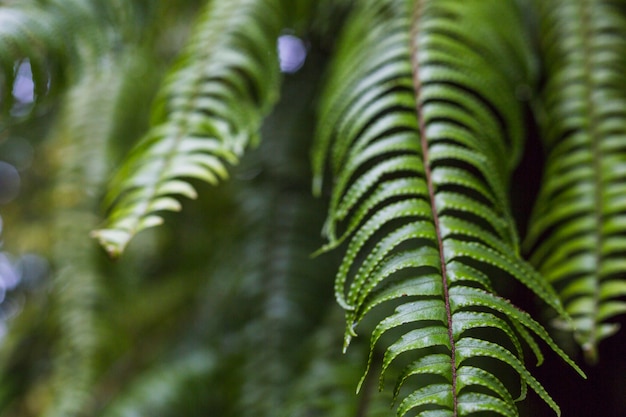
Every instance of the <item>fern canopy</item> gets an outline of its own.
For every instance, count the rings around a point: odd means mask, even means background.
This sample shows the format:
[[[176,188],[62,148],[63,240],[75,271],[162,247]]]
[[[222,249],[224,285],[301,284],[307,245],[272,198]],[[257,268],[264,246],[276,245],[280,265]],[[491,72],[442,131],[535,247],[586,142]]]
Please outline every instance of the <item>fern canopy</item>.
[[[356,334],[354,330],[368,312],[381,305],[395,305],[395,312],[379,321],[372,334],[370,364],[377,344],[389,334],[397,335],[387,347],[382,362],[381,382],[391,364],[405,355],[413,359],[396,382],[396,396],[413,375],[421,376],[416,388],[399,403],[398,416],[412,412],[419,416],[463,416],[486,410],[504,416],[518,415],[513,394],[505,389],[500,376],[474,367],[473,360],[480,357],[501,361],[520,375],[523,398],[527,384],[559,414],[558,406],[524,366],[520,338],[527,342],[542,361],[533,335],[544,341],[575,369],[582,373],[551,339],[543,327],[492,291],[493,275],[503,274],[519,280],[559,313],[565,315],[555,291],[517,255],[517,238],[507,203],[508,178],[517,161],[522,143],[522,108],[515,91],[530,81],[529,55],[519,14],[513,2],[491,1],[391,1],[360,2],[343,34],[321,108],[319,135],[313,157],[316,170],[315,188],[320,191],[323,168],[327,163],[333,177],[330,208],[325,229],[329,242],[324,251],[348,241],[345,257],[336,278],[336,297],[347,313],[346,346]],[[509,341],[509,347],[473,336],[476,328],[493,328]],[[497,16],[497,26],[484,23]]]
[[[196,191],[188,180],[193,178],[214,184],[227,177],[227,164],[236,164],[246,147],[257,142],[257,134],[262,118],[278,95],[279,71],[276,53],[276,38],[286,22],[278,0],[236,0],[210,2],[200,17],[187,47],[167,78],[155,103],[153,114],[153,127],[131,153],[111,183],[105,202],[110,211],[106,224],[93,234],[113,257],[119,255],[133,236],[141,230],[161,224],[163,218],[157,213],[164,210],[180,211],[180,203],[174,196],[196,198]]]
[[[551,1],[540,2],[541,22],[541,41],[547,77],[541,100],[544,132],[543,138],[548,157],[544,181],[533,215],[526,244],[532,253],[531,261],[558,290],[568,312],[572,317],[577,340],[590,360],[596,360],[598,342],[617,331],[617,325],[607,321],[626,311],[626,303],[619,298],[626,295],[624,251],[626,243],[626,148],[624,119],[626,115],[626,85],[623,74],[626,67],[626,15],[623,5],[609,1]]]

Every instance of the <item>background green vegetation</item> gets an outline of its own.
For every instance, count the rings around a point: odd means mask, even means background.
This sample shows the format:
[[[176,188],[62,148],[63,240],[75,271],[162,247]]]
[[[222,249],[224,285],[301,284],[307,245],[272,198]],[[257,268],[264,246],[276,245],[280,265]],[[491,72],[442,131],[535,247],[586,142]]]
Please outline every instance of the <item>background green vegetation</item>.
[[[334,192],[328,183],[317,198],[312,196],[311,153],[315,134],[332,125],[318,125],[319,120],[333,120],[333,81],[340,92],[341,54],[353,50],[341,31],[360,24],[374,32],[367,19],[391,19],[392,12],[364,12],[374,1],[212,0],[223,15],[216,18],[203,1],[0,0],[0,89],[3,111],[0,128],[0,212],[2,243],[0,258],[2,337],[0,341],[0,413],[3,417],[62,416],[290,416],[392,416],[393,381],[403,367],[391,366],[384,391],[378,391],[378,376],[389,339],[373,348],[371,369],[358,396],[355,392],[368,360],[370,332],[393,309],[366,317],[346,354],[342,354],[345,317],[333,294],[333,282],[346,248],[309,256],[328,242],[321,235]],[[589,335],[554,329],[554,318],[528,288],[506,277],[493,283],[498,293],[543,323],[563,349],[585,370],[586,381],[544,345],[545,364],[535,369],[532,352],[526,352],[526,365],[559,406],[563,416],[623,416],[626,412],[626,360],[623,331],[596,345],[617,324],[625,324],[623,315],[589,325],[600,334],[582,354]],[[110,204],[135,209],[146,184],[130,181],[138,161],[151,160],[144,145],[128,163],[127,154],[152,127],[164,127],[152,136],[166,138],[165,130],[183,127],[200,137],[222,134],[200,118],[217,114],[226,121],[225,147],[214,152],[223,159],[211,160],[216,186],[207,185],[207,174],[183,173],[198,193],[198,199],[181,199],[182,213],[159,212],[165,225],[138,233],[115,263],[90,235],[93,230],[115,230],[119,225]],[[567,65],[540,54],[550,50],[539,34],[576,20],[576,13],[554,0],[539,8],[532,2],[518,1],[526,15],[523,38],[531,54],[529,74],[536,79],[522,86],[519,105],[526,130],[517,134],[526,142],[511,175],[508,199],[522,241],[529,232],[544,239],[553,229],[533,225],[533,207],[538,194],[551,204],[543,174],[569,153],[545,156],[552,148],[542,138],[558,142],[584,128],[545,128],[553,102],[576,103],[576,93],[539,104],[541,96],[567,92],[567,87],[550,81],[551,66]],[[626,4],[621,1],[571,1],[590,17],[612,6],[606,29],[601,26],[592,42],[622,47],[610,37],[626,18]],[[303,67],[293,73],[279,73],[275,42],[279,34],[300,36],[308,51]],[[221,83],[245,96],[223,106],[190,100],[208,78],[219,98]],[[520,415],[546,416],[554,413],[531,389],[526,400],[519,403]],[[603,172],[625,171],[624,145],[614,145]],[[258,30],[242,17],[250,38],[238,35],[224,42],[216,35],[238,29],[237,13],[260,24]],[[625,67],[600,56],[590,71],[600,78]],[[219,72],[242,57],[254,57],[243,64],[243,81]],[[602,94],[609,112],[626,88],[606,82],[619,93]],[[619,202],[596,217],[621,219],[626,211]],[[516,393],[521,383],[513,371],[497,375]],[[626,270],[613,255],[612,281],[623,282]],[[498,374],[503,366],[478,359],[475,365]],[[105,248],[116,255],[127,242],[116,245],[116,233]],[[422,383],[411,381],[396,404]],[[588,54],[578,38],[571,36],[573,47]],[[132,221],[154,221],[149,210]],[[152,168],[149,175],[167,175],[167,168]],[[617,255],[624,256],[624,243],[617,239]],[[391,38],[384,24],[380,24],[381,38]],[[572,220],[567,217],[552,219],[557,226]],[[184,169],[199,161],[181,158]],[[618,228],[606,235],[620,237],[626,231]],[[525,255],[538,245],[527,239]],[[345,74],[348,85],[360,68]],[[495,15],[485,25],[502,26]],[[229,172],[227,182],[218,177],[222,168]],[[496,335],[494,340],[508,346],[506,338]],[[365,56],[384,53],[363,49]],[[389,0],[390,10],[403,2]],[[545,251],[557,253],[559,243]],[[165,199],[165,209],[177,204]],[[624,290],[614,289],[618,301]],[[405,104],[391,105],[391,113]],[[615,314],[624,307],[615,302]],[[578,311],[565,303],[571,315]]]

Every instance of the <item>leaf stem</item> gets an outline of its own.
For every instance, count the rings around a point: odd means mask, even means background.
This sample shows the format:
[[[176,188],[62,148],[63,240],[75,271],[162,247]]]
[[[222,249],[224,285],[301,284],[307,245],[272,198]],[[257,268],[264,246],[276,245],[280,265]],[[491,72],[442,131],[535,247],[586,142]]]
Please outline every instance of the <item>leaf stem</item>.
[[[600,297],[600,282],[601,278],[599,270],[602,262],[602,249],[603,199],[602,169],[601,162],[603,157],[601,148],[599,143],[600,139],[597,127],[598,115],[596,109],[597,107],[593,95],[594,82],[593,75],[593,63],[590,58],[593,52],[590,40],[593,35],[592,30],[592,10],[588,0],[582,0],[581,5],[582,44],[585,76],[586,91],[585,95],[589,117],[588,133],[590,137],[594,171],[595,187],[594,185],[595,215],[596,228],[594,228],[596,241],[594,251],[595,269],[598,275],[594,281],[593,304],[593,318],[594,322],[587,340],[582,346],[585,357],[588,363],[595,363],[597,359],[597,345],[598,341],[597,334]]]
[[[435,188],[433,182],[429,156],[429,149],[428,140],[426,136],[426,125],[421,104],[421,93],[422,85],[420,77],[420,64],[418,56],[418,50],[417,39],[419,35],[419,21],[422,15],[424,0],[418,0],[415,5],[411,26],[411,55],[413,78],[413,84],[415,92],[416,104],[416,110],[418,119],[424,169],[431,207],[433,219],[440,257],[443,292],[447,320],[449,341],[450,345],[451,375],[451,387],[453,402],[453,417],[458,417],[458,409],[456,363],[456,353],[452,322],[446,263],[443,240],[435,197]]]

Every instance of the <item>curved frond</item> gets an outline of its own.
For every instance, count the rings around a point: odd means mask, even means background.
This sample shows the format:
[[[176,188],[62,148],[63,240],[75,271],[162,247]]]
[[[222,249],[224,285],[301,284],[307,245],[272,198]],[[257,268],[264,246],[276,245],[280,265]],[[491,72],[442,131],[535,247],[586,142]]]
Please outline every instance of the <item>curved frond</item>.
[[[153,114],[153,126],[129,156],[111,183],[105,202],[110,211],[106,224],[93,234],[112,256],[119,255],[134,234],[146,228],[160,224],[162,219],[158,212],[163,210],[178,211],[181,203],[173,196],[195,198],[196,192],[187,179],[193,178],[214,184],[227,177],[227,164],[235,164],[247,146],[255,143],[258,129],[262,118],[278,95],[279,70],[276,55],[276,39],[284,24],[284,19],[277,0],[224,0],[210,2],[197,24],[185,51],[167,78],[156,101]]]
[[[626,92],[624,77],[626,67],[626,16],[624,7],[614,2],[601,0],[569,1],[552,0],[540,2],[541,19],[541,39],[547,76],[542,98],[544,141],[548,155],[543,184],[531,221],[526,245],[532,250],[532,261],[546,278],[557,288],[568,313],[572,316],[576,339],[589,359],[595,360],[598,342],[617,331],[617,325],[609,322],[613,317],[626,312],[626,265],[623,260],[626,250]]]
[[[396,311],[382,318],[372,332],[369,368],[376,345],[386,343],[380,384],[393,363],[413,358],[396,383],[396,396],[409,384],[412,392],[400,400],[398,416],[464,416],[487,410],[502,416],[517,416],[514,397],[524,398],[527,385],[559,414],[559,408],[525,366],[520,341],[527,341],[541,362],[535,339],[541,339],[580,373],[580,369],[558,348],[541,325],[492,291],[491,281],[505,275],[521,282],[561,314],[565,314],[554,290],[519,256],[517,238],[508,203],[508,178],[518,159],[523,135],[522,107],[515,93],[531,78],[528,51],[518,11],[512,1],[362,1],[344,31],[321,109],[319,135],[312,159],[316,173],[314,187],[319,193],[323,168],[327,164],[333,177],[330,207],[324,232],[330,241],[322,250],[329,250],[347,241],[346,253],[336,278],[335,295],[347,313],[346,346],[356,334],[355,328],[372,309],[394,306]],[[504,386],[502,375],[476,368],[476,358],[499,361],[520,376],[521,392]]]
[[[241,273],[241,280],[238,315],[246,305],[248,319],[244,330],[237,338],[243,355],[236,360],[243,378],[237,404],[233,406],[237,415],[273,416],[294,415],[286,410],[294,386],[303,378],[302,366],[312,352],[308,340],[317,341],[315,330],[332,304],[332,277],[337,265],[336,256],[323,260],[311,259],[310,254],[322,241],[318,231],[324,219],[324,205],[308,193],[309,174],[306,168],[307,154],[303,151],[312,140],[312,130],[301,128],[313,124],[314,112],[309,103],[316,93],[320,75],[315,66],[308,66],[301,71],[285,80],[281,93],[281,100],[265,122],[261,134],[265,137],[272,135],[272,141],[265,141],[245,158],[237,172],[256,171],[254,178],[230,184],[238,190],[237,197],[241,211],[235,221],[243,232],[238,236],[230,235],[228,239],[233,245],[227,249],[228,255],[220,259],[225,269],[224,279],[229,280]],[[275,128],[285,117],[294,117],[300,123]],[[320,59],[314,52],[307,57],[310,63]],[[233,271],[233,259],[238,267]]]

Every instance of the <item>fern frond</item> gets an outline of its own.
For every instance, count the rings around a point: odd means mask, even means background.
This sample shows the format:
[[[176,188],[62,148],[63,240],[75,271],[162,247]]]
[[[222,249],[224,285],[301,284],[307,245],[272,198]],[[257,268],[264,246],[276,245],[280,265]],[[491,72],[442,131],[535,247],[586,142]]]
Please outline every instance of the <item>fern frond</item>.
[[[297,364],[304,358],[301,347],[309,329],[315,324],[316,318],[311,304],[333,305],[329,292],[322,292],[320,287],[323,283],[330,287],[331,281],[318,279],[326,269],[327,277],[332,277],[332,268],[322,268],[308,257],[319,237],[311,225],[321,224],[318,210],[310,210],[317,206],[309,201],[310,196],[304,196],[297,193],[273,190],[256,184],[257,192],[264,194],[263,201],[255,205],[256,214],[249,212],[249,218],[263,215],[261,227],[250,227],[255,233],[246,237],[255,244],[243,245],[241,254],[246,260],[247,286],[257,288],[253,298],[247,304],[255,307],[251,311],[251,317],[242,336],[242,346],[256,346],[255,350],[242,359],[245,381],[242,386],[239,407],[242,414],[252,413],[258,416],[273,416],[283,405],[290,387],[296,375]],[[303,281],[311,284],[302,286]]]
[[[508,178],[516,163],[522,143],[522,108],[515,91],[529,81],[530,65],[520,17],[514,3],[499,0],[474,2],[389,0],[361,2],[344,31],[322,106],[318,140],[313,155],[316,191],[320,191],[322,172],[327,158],[333,178],[329,213],[325,229],[329,242],[324,251],[348,241],[347,250],[336,278],[335,294],[340,304],[347,310],[346,347],[362,319],[376,307],[395,306],[395,312],[381,319],[372,334],[368,370],[372,361],[374,348],[388,337],[396,337],[385,349],[380,384],[397,358],[413,357],[396,384],[396,396],[406,384],[416,382],[416,388],[399,403],[398,416],[413,412],[420,416],[464,416],[485,410],[505,417],[518,415],[511,388],[504,385],[503,376],[475,366],[477,358],[500,361],[520,376],[522,399],[528,385],[558,414],[560,409],[525,367],[520,339],[527,341],[541,362],[535,338],[542,340],[580,373],[580,369],[558,348],[541,325],[492,291],[491,281],[505,274],[521,282],[561,314],[565,314],[554,290],[518,255],[517,238],[508,205]],[[480,328],[491,329],[489,336],[478,338]]]
[[[153,116],[153,126],[131,154],[112,181],[105,202],[110,211],[106,224],[93,234],[111,255],[116,256],[122,252],[132,236],[141,230],[162,223],[162,218],[157,212],[164,210],[176,211],[180,209],[180,202],[172,196],[196,198],[196,191],[185,178],[194,178],[214,184],[227,177],[227,164],[236,164],[244,149],[257,141],[256,136],[262,118],[276,98],[279,78],[278,62],[276,56],[276,39],[285,22],[277,0],[223,0],[210,2],[198,22],[185,51],[166,80],[156,101]]]
[[[324,205],[307,191],[310,174],[306,168],[308,157],[306,152],[313,137],[312,129],[302,128],[313,123],[315,114],[309,103],[316,94],[320,76],[314,64],[285,79],[281,93],[281,100],[265,122],[261,134],[272,138],[247,155],[237,172],[257,172],[253,178],[235,183],[240,210],[237,222],[244,232],[243,236],[228,236],[233,244],[229,251],[240,259],[237,263],[242,275],[241,293],[247,294],[239,303],[249,307],[249,318],[244,331],[238,336],[244,357],[238,360],[244,378],[235,411],[241,415],[269,416],[284,415],[286,403],[304,362],[308,360],[307,342],[332,303],[332,275],[337,266],[337,257],[329,257],[323,260],[311,259],[310,254],[322,241],[318,231],[324,219]],[[309,63],[319,60],[319,56],[313,52],[307,58]],[[299,122],[285,126],[279,123],[289,118]],[[223,263],[227,272],[232,270],[232,259]],[[252,352],[248,346],[256,346]]]
[[[583,1],[540,1],[541,21],[541,37],[547,80],[542,94],[543,138],[547,152],[547,164],[542,187],[532,216],[526,245],[532,252],[531,260],[545,277],[557,288],[568,313],[572,316],[576,339],[589,359],[596,360],[598,342],[616,332],[618,326],[609,322],[613,317],[626,312],[626,264],[622,261],[626,250],[626,146],[623,139],[626,134],[626,83],[623,76],[626,69],[626,15],[623,7],[614,2],[601,0]]]
[[[120,71],[105,74],[95,65],[85,71],[76,84],[68,91],[63,113],[52,135],[59,161],[57,185],[52,197],[57,207],[55,219],[55,235],[58,240],[54,243],[53,256],[57,269],[54,281],[55,299],[61,338],[56,347],[52,388],[54,392],[54,399],[43,415],[48,417],[81,415],[90,399],[90,390],[95,380],[94,359],[99,343],[98,322],[96,307],[100,300],[102,282],[95,262],[96,246],[84,244],[89,231],[98,222],[95,215],[98,199],[98,191],[106,177],[106,150],[114,122],[110,117],[117,103],[117,95],[123,84],[123,65],[114,67]]]

